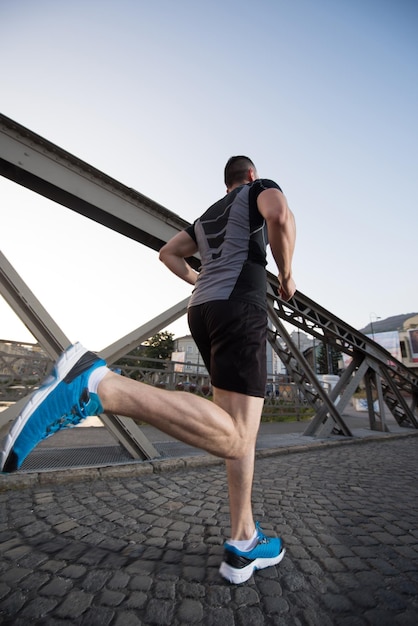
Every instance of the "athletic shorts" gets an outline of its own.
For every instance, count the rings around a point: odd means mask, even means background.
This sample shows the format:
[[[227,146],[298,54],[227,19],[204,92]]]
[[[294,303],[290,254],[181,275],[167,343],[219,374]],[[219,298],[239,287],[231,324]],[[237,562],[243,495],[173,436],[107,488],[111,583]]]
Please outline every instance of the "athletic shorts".
[[[222,300],[189,307],[188,312],[189,327],[207,369],[210,374],[213,386],[229,391],[241,393],[249,396],[264,397],[267,377],[266,364],[267,317],[265,310],[256,305],[240,301]]]

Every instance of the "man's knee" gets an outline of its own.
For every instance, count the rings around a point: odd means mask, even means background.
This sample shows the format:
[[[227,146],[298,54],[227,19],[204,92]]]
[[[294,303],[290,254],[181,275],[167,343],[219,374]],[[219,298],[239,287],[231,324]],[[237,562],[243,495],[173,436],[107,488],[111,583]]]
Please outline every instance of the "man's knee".
[[[254,454],[256,445],[256,434],[255,436],[249,433],[235,437],[233,441],[229,444],[226,450],[226,454],[225,458],[232,460],[237,460],[245,458],[250,454]]]

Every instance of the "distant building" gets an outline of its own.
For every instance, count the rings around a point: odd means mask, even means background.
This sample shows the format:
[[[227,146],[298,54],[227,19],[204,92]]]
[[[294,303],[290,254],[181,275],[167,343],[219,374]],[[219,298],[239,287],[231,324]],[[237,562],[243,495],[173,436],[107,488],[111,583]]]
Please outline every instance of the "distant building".
[[[174,339],[174,351],[171,360],[175,362],[175,371],[191,374],[208,375],[208,373],[201,356],[191,335],[187,335],[182,337]]]
[[[304,353],[313,346],[313,339],[309,337],[303,332],[298,329],[294,331],[290,334],[290,337],[297,348],[298,348],[299,352]]]
[[[378,319],[370,323],[360,331],[371,338],[391,353],[396,358],[408,367],[418,374],[418,313],[403,314],[390,317],[382,320]]]

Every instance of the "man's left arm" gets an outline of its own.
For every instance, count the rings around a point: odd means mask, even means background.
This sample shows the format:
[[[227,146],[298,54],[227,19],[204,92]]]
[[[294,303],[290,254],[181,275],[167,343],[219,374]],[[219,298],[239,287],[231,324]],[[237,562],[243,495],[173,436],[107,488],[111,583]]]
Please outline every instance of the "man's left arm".
[[[159,259],[175,274],[189,284],[194,285],[199,274],[184,260],[194,255],[198,250],[197,245],[191,236],[185,230],[178,233],[161,248],[159,252]]]
[[[279,189],[271,188],[260,193],[257,200],[257,205],[260,213],[264,218],[266,222],[270,247],[279,271],[280,293],[281,298],[287,301],[293,296],[296,290],[296,286],[293,279],[292,270],[292,262],[296,238],[296,229],[294,216],[288,206],[287,201],[283,193]]]

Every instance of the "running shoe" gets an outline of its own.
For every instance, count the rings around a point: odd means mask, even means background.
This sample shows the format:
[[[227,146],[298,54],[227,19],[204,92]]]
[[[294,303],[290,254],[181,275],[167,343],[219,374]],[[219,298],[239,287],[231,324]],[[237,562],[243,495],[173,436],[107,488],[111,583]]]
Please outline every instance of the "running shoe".
[[[231,545],[226,542],[224,546],[224,559],[220,567],[220,574],[231,583],[238,584],[245,582],[250,578],[255,570],[263,569],[277,564],[283,559],[285,552],[281,538],[274,538],[266,537],[257,523],[256,528],[258,535],[256,546],[249,551],[242,551]]]
[[[34,392],[30,399],[13,423],[10,432],[6,435],[0,455],[0,471],[9,473],[19,469],[27,456],[40,441],[54,434],[59,430],[75,426],[88,416],[102,413],[103,409],[98,396],[88,391],[88,380],[92,370],[107,364],[95,354],[86,350],[81,344],[77,343],[68,348],[57,361],[52,372],[46,379],[38,390]]]

